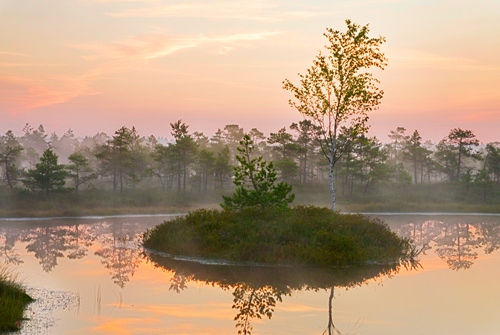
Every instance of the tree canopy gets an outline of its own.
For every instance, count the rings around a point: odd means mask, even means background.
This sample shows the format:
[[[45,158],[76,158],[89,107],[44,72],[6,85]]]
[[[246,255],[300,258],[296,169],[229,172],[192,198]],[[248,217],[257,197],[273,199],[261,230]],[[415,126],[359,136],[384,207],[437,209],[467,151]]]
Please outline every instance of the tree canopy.
[[[39,163],[37,163],[35,169],[29,169],[27,172],[27,178],[23,180],[23,182],[27,188],[34,192],[42,192],[46,194],[55,191],[62,191],[66,189],[64,187],[65,183],[65,179],[67,176],[67,172],[64,165],[58,164],[58,157],[50,148],[44,151]]]
[[[335,164],[351,144],[354,139],[368,130],[367,122],[369,112],[377,108],[383,96],[383,91],[376,86],[380,82],[370,73],[364,71],[373,67],[383,69],[387,64],[387,60],[384,54],[380,51],[380,47],[385,41],[385,37],[369,38],[369,25],[361,26],[346,19],[347,31],[343,32],[329,28],[324,35],[328,40],[329,44],[325,45],[327,51],[326,55],[320,52],[305,75],[299,74],[300,84],[296,86],[286,78],[283,83],[285,89],[292,92],[294,99],[289,101],[290,105],[295,108],[306,118],[310,120],[321,129],[320,134],[322,152],[329,161],[330,169],[330,191],[332,200],[331,207],[335,210],[335,192],[333,184]],[[337,141],[340,131],[349,139],[340,145]]]

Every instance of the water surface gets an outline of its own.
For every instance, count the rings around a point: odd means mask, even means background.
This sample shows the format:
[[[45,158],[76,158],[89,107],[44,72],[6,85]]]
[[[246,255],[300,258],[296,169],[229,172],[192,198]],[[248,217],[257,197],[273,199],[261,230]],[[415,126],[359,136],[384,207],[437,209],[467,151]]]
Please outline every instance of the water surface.
[[[26,284],[55,302],[37,322],[38,312],[30,314],[33,319],[31,325],[27,323],[22,333],[31,334],[236,334],[240,331],[255,334],[355,334],[500,334],[498,307],[500,299],[500,216],[479,215],[378,215],[401,235],[412,238],[423,250],[419,257],[421,268],[413,269],[395,265],[358,268],[318,269],[265,268],[209,265],[175,260],[146,252],[138,245],[140,233],[170,217],[99,217],[80,219],[0,220],[0,261],[8,264],[20,274]]]

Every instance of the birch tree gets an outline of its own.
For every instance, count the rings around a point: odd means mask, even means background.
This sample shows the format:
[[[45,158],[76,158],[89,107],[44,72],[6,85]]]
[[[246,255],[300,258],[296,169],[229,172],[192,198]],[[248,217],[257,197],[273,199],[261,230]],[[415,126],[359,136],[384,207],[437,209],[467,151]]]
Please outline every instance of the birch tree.
[[[384,92],[377,87],[378,81],[372,74],[366,71],[371,68],[383,69],[387,64],[387,60],[384,54],[380,51],[380,47],[385,41],[385,37],[369,38],[369,25],[361,26],[346,19],[347,31],[343,32],[329,28],[324,35],[327,39],[326,54],[320,51],[313,64],[304,75],[299,74],[300,84],[296,86],[286,78],[283,83],[285,89],[291,91],[294,97],[289,102],[290,106],[296,108],[303,116],[321,129],[319,137],[322,152],[329,162],[329,178],[331,198],[331,207],[334,211],[336,202],[334,183],[334,172],[335,164],[349,147],[355,138],[367,132],[368,113],[378,108]],[[343,128],[349,139],[341,145],[337,145],[337,137]]]

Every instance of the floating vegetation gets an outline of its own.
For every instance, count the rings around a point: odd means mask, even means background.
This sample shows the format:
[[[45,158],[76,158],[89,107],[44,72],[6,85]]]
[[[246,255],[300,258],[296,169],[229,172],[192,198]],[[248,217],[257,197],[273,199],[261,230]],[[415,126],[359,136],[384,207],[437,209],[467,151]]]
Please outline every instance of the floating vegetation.
[[[54,316],[54,312],[62,310],[72,310],[78,308],[80,304],[80,297],[78,294],[66,291],[51,290],[35,287],[26,287],[25,289],[27,294],[36,300],[26,307],[24,314],[24,320],[21,324],[20,330],[11,334],[28,335],[47,333],[47,329],[55,326],[59,319]]]

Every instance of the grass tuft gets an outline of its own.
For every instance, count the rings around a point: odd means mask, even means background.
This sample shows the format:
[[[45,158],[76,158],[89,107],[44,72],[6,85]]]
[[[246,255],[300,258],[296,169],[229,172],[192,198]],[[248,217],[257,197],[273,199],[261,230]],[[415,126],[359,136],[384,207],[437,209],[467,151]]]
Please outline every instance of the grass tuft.
[[[27,295],[19,280],[18,276],[11,271],[8,267],[0,265],[0,332],[15,331],[19,329],[23,316],[24,307],[34,299]]]

